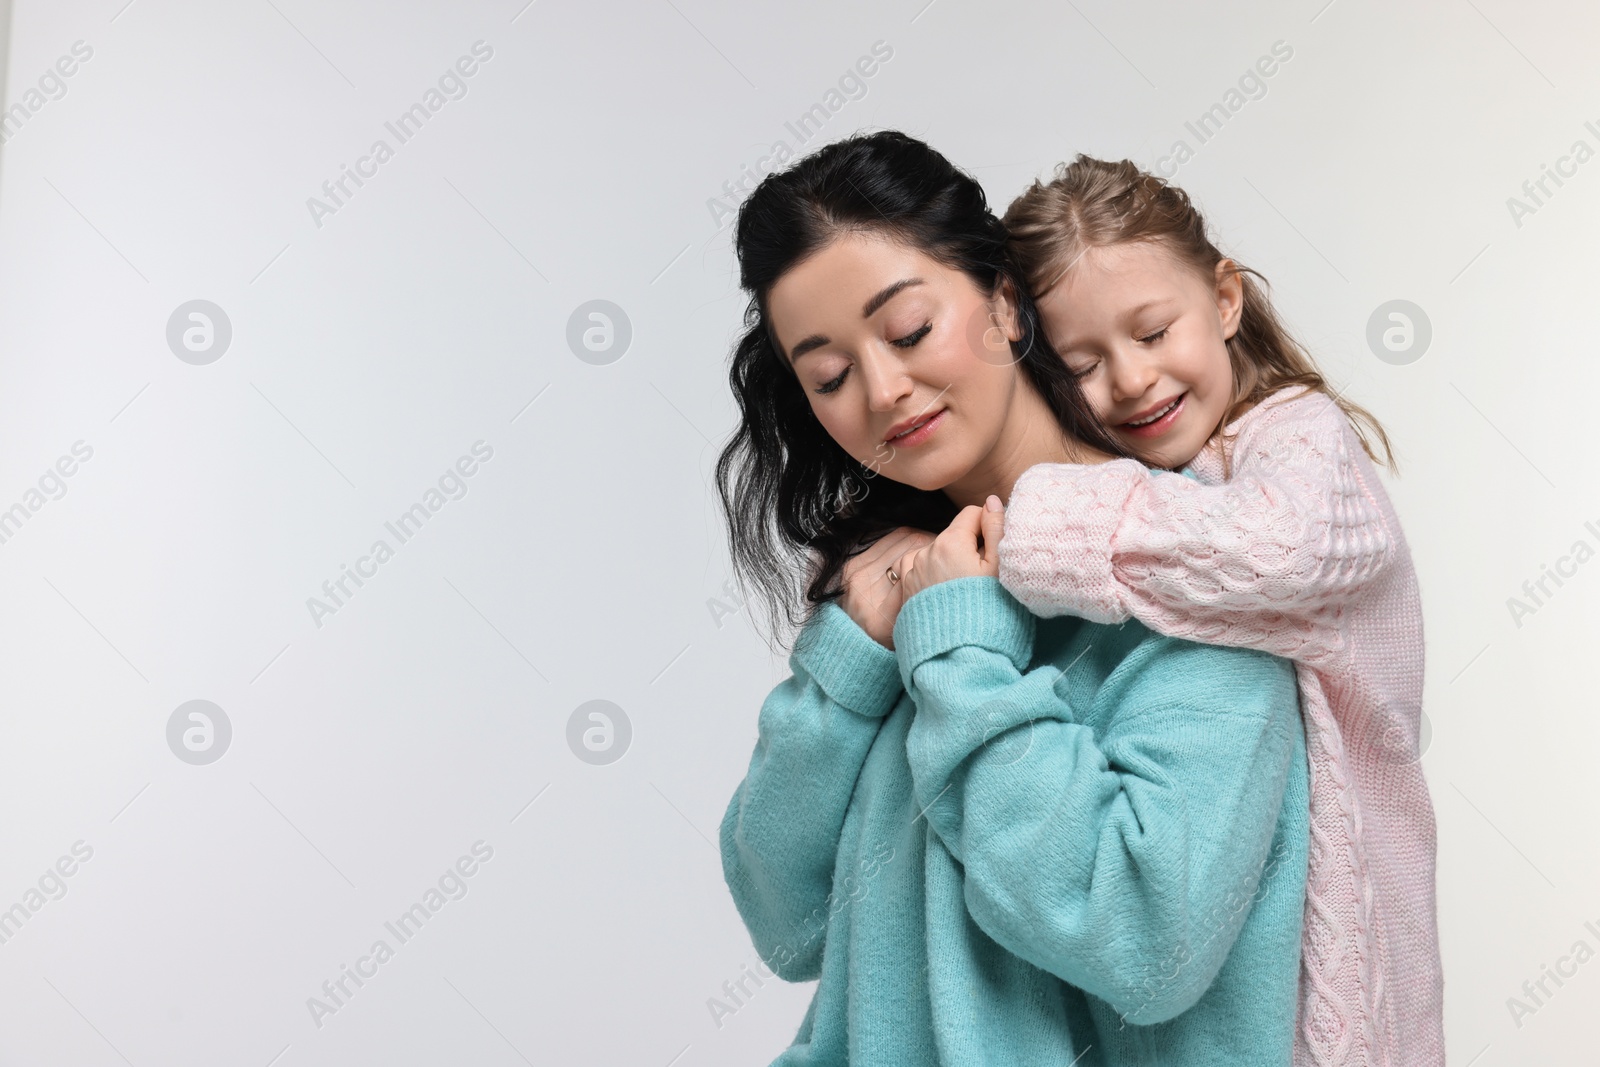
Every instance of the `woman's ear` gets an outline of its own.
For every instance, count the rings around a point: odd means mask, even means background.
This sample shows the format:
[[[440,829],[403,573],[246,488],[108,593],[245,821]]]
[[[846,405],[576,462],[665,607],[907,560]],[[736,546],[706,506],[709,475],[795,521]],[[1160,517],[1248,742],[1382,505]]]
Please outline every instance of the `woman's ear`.
[[[1237,263],[1230,259],[1222,258],[1216,266],[1216,286],[1215,299],[1224,339],[1231,339],[1237,331],[1241,320],[1243,305],[1243,291],[1242,278]]]
[[[1011,279],[1003,275],[994,300],[995,310],[999,317],[996,324],[1001,326],[1008,340],[1013,342],[1021,340],[1022,332],[1016,302],[1016,293]]]

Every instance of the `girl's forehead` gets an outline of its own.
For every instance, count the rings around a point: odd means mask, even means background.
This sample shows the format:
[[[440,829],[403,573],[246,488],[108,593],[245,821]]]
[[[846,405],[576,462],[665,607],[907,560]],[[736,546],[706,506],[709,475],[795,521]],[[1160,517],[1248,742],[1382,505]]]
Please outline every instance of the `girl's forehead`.
[[[1081,251],[1069,272],[1097,273],[1110,275],[1168,271],[1179,265],[1177,260],[1165,243],[1157,240],[1140,240],[1088,246]]]
[[[1105,245],[1089,246],[1077,252],[1060,279],[1050,292],[1064,298],[1086,291],[1105,292],[1122,292],[1134,290],[1151,293],[1159,291],[1175,296],[1192,287],[1198,279],[1193,268],[1179,258],[1161,241],[1144,240]]]

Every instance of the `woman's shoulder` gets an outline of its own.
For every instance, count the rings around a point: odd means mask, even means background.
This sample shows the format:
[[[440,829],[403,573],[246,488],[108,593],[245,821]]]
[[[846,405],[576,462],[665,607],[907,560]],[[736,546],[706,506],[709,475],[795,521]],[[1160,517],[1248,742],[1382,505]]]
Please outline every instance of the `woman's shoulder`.
[[[1142,702],[1186,704],[1225,702],[1240,694],[1252,695],[1245,703],[1258,708],[1269,702],[1292,702],[1299,708],[1293,661],[1256,649],[1215,644],[1157,633],[1133,618],[1115,625],[1065,618],[1039,621],[1042,655],[1067,675],[1080,668],[1095,681],[1099,701],[1135,698]],[[1052,630],[1059,636],[1048,644]]]

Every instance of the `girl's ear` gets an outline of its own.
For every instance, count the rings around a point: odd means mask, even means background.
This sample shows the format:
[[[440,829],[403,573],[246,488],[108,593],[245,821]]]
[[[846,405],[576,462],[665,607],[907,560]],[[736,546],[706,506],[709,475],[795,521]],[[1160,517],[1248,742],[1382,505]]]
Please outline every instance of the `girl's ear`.
[[[1242,277],[1236,263],[1230,259],[1222,258],[1216,266],[1216,286],[1215,299],[1224,339],[1231,339],[1237,331],[1241,320],[1243,305],[1243,292]]]

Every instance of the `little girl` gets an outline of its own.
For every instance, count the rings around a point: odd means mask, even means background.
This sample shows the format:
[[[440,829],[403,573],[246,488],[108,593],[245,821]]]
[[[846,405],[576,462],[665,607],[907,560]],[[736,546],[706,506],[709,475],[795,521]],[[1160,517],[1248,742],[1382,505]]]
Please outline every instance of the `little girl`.
[[[1047,337],[1076,377],[1095,413],[1135,460],[1033,466],[1015,482],[998,551],[1001,584],[1037,616],[1076,615],[1101,624],[1136,619],[1157,632],[1207,643],[1254,648],[1295,660],[1312,784],[1312,844],[1305,905],[1295,1064],[1441,1067],[1444,1061],[1441,972],[1435,898],[1436,819],[1418,757],[1423,648],[1419,593],[1409,550],[1374,464],[1373,435],[1394,469],[1388,438],[1372,415],[1334,393],[1280,322],[1263,291],[1209,241],[1204,221],[1183,191],[1125,161],[1113,164],[1081,155],[1046,184],[1035,182],[1006,212],[1018,272],[1037,299]]]

